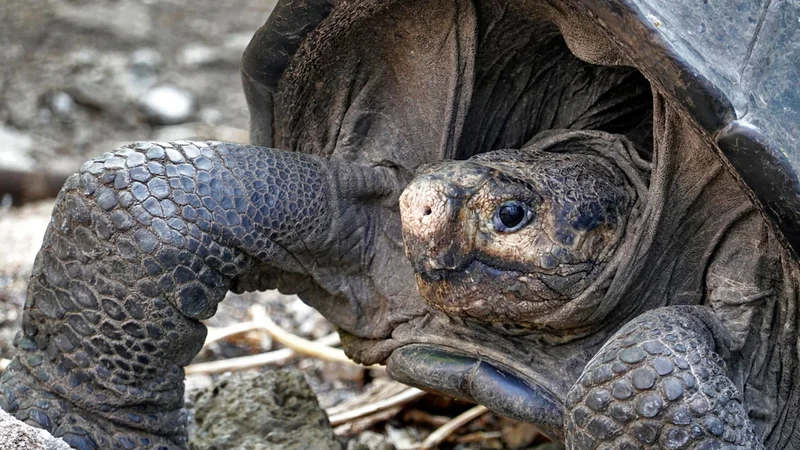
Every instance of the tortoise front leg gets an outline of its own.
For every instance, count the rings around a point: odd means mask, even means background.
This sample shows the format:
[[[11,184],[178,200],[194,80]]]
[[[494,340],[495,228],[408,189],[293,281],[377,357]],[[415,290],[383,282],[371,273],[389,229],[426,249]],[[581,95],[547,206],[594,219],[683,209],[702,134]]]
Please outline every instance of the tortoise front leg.
[[[737,388],[726,373],[725,363],[718,353],[724,332],[709,311],[703,307],[666,307],[643,314],[629,323],[613,336],[590,362],[567,397],[565,427],[567,447],[573,450],[616,449],[628,450],[649,448],[706,450],[715,449],[763,449]]]
[[[30,280],[22,328],[15,341],[19,352],[0,380],[0,407],[26,422],[45,429],[79,449],[180,449],[187,445],[183,404],[183,369],[201,348],[207,331],[200,320],[210,317],[231,286],[262,288],[264,274],[296,274],[311,278],[309,267],[316,256],[325,252],[329,263],[345,270],[351,262],[344,255],[336,256],[341,234],[357,239],[367,217],[347,200],[354,198],[374,200],[393,189],[382,190],[380,169],[363,168],[304,154],[231,144],[182,142],[169,144],[139,143],[92,160],[68,180],[58,198],[52,218]]]

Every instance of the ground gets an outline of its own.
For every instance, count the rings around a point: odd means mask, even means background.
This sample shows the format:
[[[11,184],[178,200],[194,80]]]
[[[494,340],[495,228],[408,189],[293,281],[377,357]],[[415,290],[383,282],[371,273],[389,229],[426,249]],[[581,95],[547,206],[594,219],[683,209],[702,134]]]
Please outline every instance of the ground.
[[[1,0],[0,11],[0,135],[0,360],[12,357],[11,339],[18,328],[28,275],[48,221],[57,186],[85,160],[129,142],[139,140],[211,139],[246,143],[248,116],[238,73],[240,56],[254,31],[265,21],[274,4],[269,0]],[[433,428],[470,406],[428,396],[411,406],[397,407],[371,419],[339,426],[336,431],[344,441],[358,439],[370,449],[415,448]],[[274,321],[291,332],[313,340],[333,332],[331,326],[315,311],[293,297],[268,292],[240,296],[230,295],[207,325],[221,329],[250,319],[248,308],[254,304],[263,306]],[[280,362],[300,369],[316,393],[323,408],[332,408],[387,383],[383,369],[363,369],[340,363],[297,357]],[[444,444],[441,448],[534,448],[535,429],[486,413],[458,431],[461,443]],[[209,345],[196,359],[200,362],[265,352],[281,348],[264,333],[250,333]],[[187,397],[192,398],[219,375],[197,374],[187,379]]]

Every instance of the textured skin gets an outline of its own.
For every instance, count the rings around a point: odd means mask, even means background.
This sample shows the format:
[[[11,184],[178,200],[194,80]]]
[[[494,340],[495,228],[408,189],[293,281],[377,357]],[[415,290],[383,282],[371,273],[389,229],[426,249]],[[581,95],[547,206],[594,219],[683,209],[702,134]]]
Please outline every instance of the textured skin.
[[[693,307],[670,307],[651,311],[638,317],[623,327],[589,363],[568,396],[565,405],[568,411],[565,420],[566,441],[568,448],[585,450],[602,449],[632,450],[648,448],[705,450],[718,449],[764,449],[743,405],[740,393],[728,376],[726,364],[716,351],[715,335],[702,319],[717,321],[710,310]]]
[[[20,354],[2,376],[0,406],[22,420],[46,429],[79,449],[134,448],[183,448],[185,442],[183,402],[183,368],[201,348],[206,328],[198,321],[214,314],[217,304],[236,282],[251,283],[237,278],[262,261],[285,261],[284,270],[298,271],[301,263],[285,253],[303,245],[324,249],[326,217],[331,167],[323,168],[318,158],[307,155],[226,144],[185,142],[170,144],[141,143],[125,147],[86,163],[66,184],[59,198],[31,279],[22,332],[16,337]]]
[[[341,2],[284,0],[245,53],[243,76],[251,113],[253,143],[306,154],[220,144],[142,144],[104,155],[70,179],[62,193],[31,280],[18,356],[2,377],[0,407],[83,448],[182,448],[185,440],[180,408],[182,369],[199,347],[206,332],[198,320],[210,316],[226,291],[274,288],[297,294],[338,326],[346,353],[359,362],[386,363],[392,375],[407,382],[482,402],[496,411],[543,425],[553,438],[570,440],[574,449],[612,446],[615,439],[639,440],[635,434],[615,435],[610,407],[639,401],[644,415],[651,414],[662,393],[653,439],[663,440],[643,447],[680,447],[686,427],[665,417],[699,392],[718,403],[695,420],[703,433],[720,431],[715,419],[734,426],[721,434],[746,445],[754,432],[769,450],[797,447],[800,403],[798,351],[800,268],[715,153],[714,138],[687,120],[686,104],[660,90],[665,60],[628,36],[611,36],[594,18],[568,0],[366,0]],[[574,138],[576,129],[591,137],[588,147],[618,168],[605,188],[597,168],[551,173],[556,208],[537,210],[537,217],[549,217],[534,245],[495,245],[483,254],[458,255],[470,246],[450,246],[438,269],[458,269],[458,291],[487,294],[464,302],[472,314],[448,315],[417,291],[413,264],[405,257],[397,199],[420,165],[481,154],[476,160],[502,166],[509,153],[492,162],[491,150],[524,148],[531,140],[574,142],[565,151],[581,155],[588,141]],[[605,388],[602,363],[591,362],[602,349],[629,345],[614,333],[652,319],[654,326],[681,336],[688,343],[665,341],[671,355],[642,354],[635,345],[617,353],[632,384],[686,348],[709,358],[687,361],[687,370],[673,357],[673,373],[693,373],[698,392],[682,377],[680,394],[669,373],[631,400],[612,400],[584,422],[572,414],[590,407],[593,389]],[[534,291],[545,301],[530,300],[524,321],[504,301]],[[450,226],[440,242],[468,241]],[[654,85],[630,67],[640,60]],[[566,401],[573,388],[587,390],[586,397]],[[702,305],[696,314],[672,308],[682,305]],[[753,428],[736,407],[737,391]],[[524,163],[514,182],[527,185]],[[553,161],[527,161],[547,171]],[[623,197],[634,203],[607,209]],[[435,276],[451,287],[444,271]],[[572,421],[564,436],[562,418]]]

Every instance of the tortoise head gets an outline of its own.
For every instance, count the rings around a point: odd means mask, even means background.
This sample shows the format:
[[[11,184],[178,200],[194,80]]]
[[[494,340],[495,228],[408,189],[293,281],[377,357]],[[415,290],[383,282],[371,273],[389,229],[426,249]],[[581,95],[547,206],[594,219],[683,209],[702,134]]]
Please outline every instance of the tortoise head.
[[[592,146],[613,144],[616,138],[604,133],[566,132],[568,137],[546,141],[549,146],[533,145],[521,150],[500,150],[476,156],[468,160],[433,164],[422,169],[400,198],[400,204],[406,253],[414,268],[419,291],[430,306],[451,316],[468,317],[485,322],[554,329],[587,325],[575,322],[577,308],[591,308],[602,293],[603,273],[625,235],[627,219],[637,197],[636,190],[612,160],[592,151]],[[566,144],[582,139],[584,149],[576,151]]]

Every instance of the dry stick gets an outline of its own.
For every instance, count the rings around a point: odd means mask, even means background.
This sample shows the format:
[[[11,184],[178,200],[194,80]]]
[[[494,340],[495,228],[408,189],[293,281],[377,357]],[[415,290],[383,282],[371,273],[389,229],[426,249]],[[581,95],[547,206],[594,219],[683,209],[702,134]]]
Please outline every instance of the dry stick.
[[[481,404],[470,409],[456,417],[446,424],[442,426],[429,435],[423,442],[420,447],[420,449],[430,449],[435,447],[460,427],[482,415],[489,410]]]
[[[342,350],[329,347],[338,343],[340,339],[336,333],[328,335],[316,341],[311,341],[287,332],[269,318],[263,306],[255,305],[249,309],[252,320],[248,322],[221,329],[212,330],[204,345],[234,335],[254,330],[261,330],[269,334],[271,338],[288,348],[260,354],[190,365],[185,368],[185,374],[207,374],[218,373],[233,370],[242,370],[284,361],[297,353],[303,354],[325,360],[340,362],[363,367],[355,363],[346,356]]]
[[[336,426],[346,422],[351,421],[360,417],[373,414],[379,411],[399,405],[405,404],[423,396],[425,392],[415,388],[409,388],[391,397],[344,412],[330,416],[329,420],[332,426]]]
[[[354,436],[363,432],[371,428],[376,424],[388,421],[397,415],[401,411],[403,406],[399,404],[399,406],[392,407],[364,417],[360,417],[333,428],[333,432],[338,436]],[[325,413],[329,413],[327,409]]]
[[[270,364],[277,364],[285,361],[296,355],[295,351],[289,348],[285,348],[279,350],[253,355],[194,364],[185,367],[185,371],[186,375],[200,374],[210,374],[219,373],[230,371],[244,370]],[[312,342],[316,345],[323,345],[328,346],[337,344],[340,337],[336,334],[330,334]]]
[[[203,346],[205,348],[213,343],[233,336],[253,331],[260,331],[259,325],[251,320],[247,322],[234,324],[229,326],[218,328],[213,328],[209,327],[207,336]]]
[[[261,305],[254,305],[250,310],[253,321],[258,324],[260,328],[269,334],[272,339],[295,351],[295,352],[325,360],[340,362],[361,367],[363,366],[354,362],[347,357],[342,350],[318,344],[285,331],[267,316],[266,311]]]
[[[503,433],[499,431],[492,431],[490,432],[485,431],[481,432],[471,433],[457,438],[452,442],[459,443],[468,443],[486,441],[492,439],[499,439],[503,437]]]

